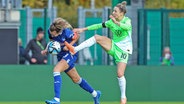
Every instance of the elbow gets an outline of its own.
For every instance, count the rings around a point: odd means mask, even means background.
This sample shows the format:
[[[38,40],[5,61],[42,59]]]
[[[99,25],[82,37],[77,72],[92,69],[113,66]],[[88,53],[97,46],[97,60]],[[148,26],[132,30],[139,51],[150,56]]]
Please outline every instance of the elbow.
[[[72,40],[78,40],[80,36],[79,34],[75,32],[73,37]]]

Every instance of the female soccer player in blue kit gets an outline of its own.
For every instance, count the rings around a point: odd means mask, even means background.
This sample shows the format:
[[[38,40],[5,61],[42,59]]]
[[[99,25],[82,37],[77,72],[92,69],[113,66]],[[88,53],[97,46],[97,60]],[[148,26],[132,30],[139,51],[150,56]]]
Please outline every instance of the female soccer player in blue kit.
[[[57,56],[58,62],[54,68],[53,70],[54,82],[54,90],[55,94],[54,99],[50,100],[46,100],[46,104],[60,104],[60,91],[62,80],[60,73],[63,72],[64,72],[71,78],[74,83],[79,84],[80,87],[91,94],[92,94],[94,102],[94,104],[99,104],[99,99],[101,95],[101,92],[99,91],[94,90],[83,78],[81,78],[77,71],[75,67],[75,63],[77,59],[77,54],[73,55],[71,54],[65,46],[64,43],[66,41],[74,46],[76,46],[75,42],[78,40],[78,35],[73,33],[72,28],[72,26],[65,20],[61,18],[58,18],[54,20],[54,21],[50,26],[50,27],[48,30],[49,37],[50,39],[61,43],[62,50]],[[45,50],[40,53],[45,54],[47,53],[47,47]]]

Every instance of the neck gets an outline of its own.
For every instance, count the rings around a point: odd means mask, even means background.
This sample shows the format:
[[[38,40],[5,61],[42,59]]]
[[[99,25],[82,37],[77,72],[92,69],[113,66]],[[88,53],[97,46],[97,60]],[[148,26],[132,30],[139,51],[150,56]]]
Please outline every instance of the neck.
[[[38,37],[36,37],[36,40],[39,41],[41,39]]]
[[[118,20],[120,22],[124,17],[125,16],[120,16],[122,17],[117,18],[117,22]]]

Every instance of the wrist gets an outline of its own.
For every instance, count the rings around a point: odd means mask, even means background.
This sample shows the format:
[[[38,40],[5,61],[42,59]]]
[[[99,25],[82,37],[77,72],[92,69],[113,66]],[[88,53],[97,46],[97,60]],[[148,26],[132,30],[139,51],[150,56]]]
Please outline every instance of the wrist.
[[[120,22],[117,21],[115,24],[118,24],[116,25],[120,26]]]
[[[89,29],[88,28],[84,28],[81,30],[85,31]]]

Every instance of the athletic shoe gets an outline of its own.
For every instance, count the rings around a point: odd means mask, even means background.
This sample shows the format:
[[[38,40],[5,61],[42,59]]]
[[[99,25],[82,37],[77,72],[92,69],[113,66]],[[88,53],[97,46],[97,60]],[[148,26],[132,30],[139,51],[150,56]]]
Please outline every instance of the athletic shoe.
[[[100,104],[100,99],[99,101],[101,94],[101,92],[99,91],[97,91],[97,96],[92,98],[94,99],[94,104]]]
[[[74,47],[66,41],[64,43],[65,45],[68,49],[73,56],[76,52],[74,51]]]
[[[45,103],[48,104],[60,104],[60,102],[59,102],[54,99],[50,100],[46,100]]]
[[[120,104],[126,104],[127,100],[127,98],[123,98],[122,97],[121,102]]]

